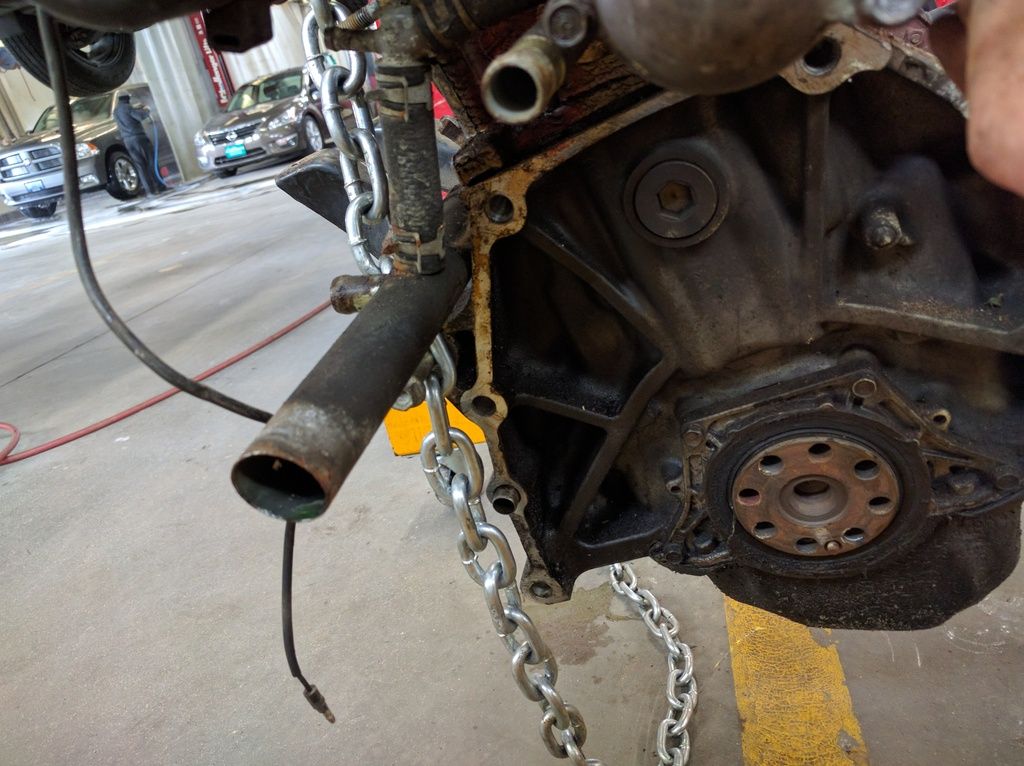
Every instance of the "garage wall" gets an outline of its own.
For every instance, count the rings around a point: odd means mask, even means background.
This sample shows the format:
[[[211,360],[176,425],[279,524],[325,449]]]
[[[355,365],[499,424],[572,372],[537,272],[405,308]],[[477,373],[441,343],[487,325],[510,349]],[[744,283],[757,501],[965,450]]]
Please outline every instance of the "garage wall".
[[[49,88],[35,79],[23,69],[19,68],[15,70],[0,72],[0,84],[9,101],[18,124],[14,128],[20,132],[28,130],[33,126],[44,109],[53,103],[52,93]]]
[[[269,43],[257,47],[243,54],[225,54],[225,59],[234,84],[237,86],[262,76],[305,64],[305,57],[301,35],[301,28],[306,6],[301,3],[291,2],[271,7],[274,37]]]

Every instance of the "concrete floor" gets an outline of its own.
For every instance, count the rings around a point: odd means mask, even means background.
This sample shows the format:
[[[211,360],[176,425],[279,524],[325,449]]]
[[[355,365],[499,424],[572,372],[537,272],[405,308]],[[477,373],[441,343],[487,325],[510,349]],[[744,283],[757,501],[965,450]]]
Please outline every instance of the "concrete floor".
[[[323,690],[340,721],[333,728],[311,711],[287,671],[278,636],[281,525],[252,511],[232,492],[228,468],[259,426],[180,395],[148,411],[69,446],[0,470],[0,764],[26,764],[542,764],[550,761],[537,736],[539,710],[519,696],[477,588],[464,574],[454,547],[455,521],[432,497],[415,460],[394,457],[383,434],[378,435],[327,516],[299,528],[295,596],[297,645],[306,674]],[[95,263],[108,293],[141,337],[185,372],[200,371],[273,332],[324,299],[331,276],[355,269],[336,230],[280,195],[259,173],[229,187],[213,186],[158,202],[157,209],[123,213],[101,201],[90,202]],[[1017,764],[1024,760],[1024,572],[1022,568],[990,598],[939,629],[911,634],[833,632],[872,762],[879,764]],[[0,419],[20,425],[27,448],[107,416],[167,388],[106,333],[82,294],[59,225],[0,233]],[[591,730],[587,750],[610,765],[650,763],[650,743],[664,708],[664,660],[639,621],[619,602],[598,572],[590,574],[570,604],[532,610],[561,662],[560,690],[582,709]],[[705,581],[681,577],[643,561],[638,570],[678,616],[696,654],[702,699],[693,730],[696,764],[744,763],[721,596]],[[215,387],[273,410],[348,321],[325,312],[283,340],[212,379]]]

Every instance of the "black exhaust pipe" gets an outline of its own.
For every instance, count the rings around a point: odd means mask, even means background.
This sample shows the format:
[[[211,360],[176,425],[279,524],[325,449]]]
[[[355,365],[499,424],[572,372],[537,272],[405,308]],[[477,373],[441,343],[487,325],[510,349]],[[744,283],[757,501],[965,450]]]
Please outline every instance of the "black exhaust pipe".
[[[251,506],[288,522],[314,518],[324,513],[440,331],[467,283],[467,269],[461,258],[452,252],[440,273],[424,276],[394,274],[384,279],[373,297],[235,464],[231,477],[236,490]]]

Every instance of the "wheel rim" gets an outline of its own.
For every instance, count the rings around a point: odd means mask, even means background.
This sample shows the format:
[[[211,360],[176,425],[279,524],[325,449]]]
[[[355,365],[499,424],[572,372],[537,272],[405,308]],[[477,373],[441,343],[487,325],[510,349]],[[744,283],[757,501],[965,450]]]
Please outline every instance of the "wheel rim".
[[[138,191],[140,183],[138,174],[134,166],[131,161],[124,157],[119,157],[114,164],[114,173],[116,181],[122,190],[128,193],[134,193]]]
[[[323,148],[323,137],[317,124],[311,119],[307,118],[304,123],[305,127],[305,131],[308,147],[314,151],[318,151]]]

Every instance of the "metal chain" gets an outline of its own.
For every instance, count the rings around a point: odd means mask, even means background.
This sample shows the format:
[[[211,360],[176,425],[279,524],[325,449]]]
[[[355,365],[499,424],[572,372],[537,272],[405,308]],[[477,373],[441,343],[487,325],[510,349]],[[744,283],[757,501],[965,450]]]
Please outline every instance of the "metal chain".
[[[348,61],[348,68],[329,62],[324,49],[323,33],[331,27],[358,28],[360,20],[368,27],[380,13],[380,4],[373,2],[354,14],[332,0],[310,0],[311,9],[303,22],[303,41],[309,75],[320,92],[322,110],[332,139],[340,151],[340,164],[349,202],[345,215],[346,229],[352,254],[360,271],[367,275],[389,274],[392,267],[390,258],[374,255],[367,246],[366,227],[379,223],[388,216],[389,192],[387,176],[366,96],[367,56],[359,51],[339,51]],[[407,410],[424,403],[424,382],[414,375],[395,405],[396,409]],[[454,381],[454,362],[442,337],[438,336],[431,348],[432,357],[441,365],[446,383]],[[344,100],[350,103],[355,129],[350,131],[344,120]]]
[[[663,642],[668,662],[668,674],[666,694],[669,706],[667,714],[658,727],[656,749],[660,762],[665,766],[684,766],[690,758],[690,738],[687,728],[697,707],[697,684],[694,674],[694,659],[692,649],[678,638],[679,622],[672,612],[662,606],[650,590],[638,587],[638,579],[631,565],[627,563],[617,563],[608,568],[612,588],[636,607],[652,636]]]
[[[508,539],[499,528],[489,523],[481,501],[484,485],[483,462],[469,435],[449,424],[446,399],[455,386],[455,361],[442,336],[437,336],[429,351],[437,367],[422,382],[423,398],[408,391],[403,395],[403,409],[426,399],[432,427],[421,448],[422,469],[440,502],[452,507],[460,524],[458,547],[463,565],[472,579],[482,587],[495,630],[512,656],[512,675],[525,697],[541,705],[541,738],[552,756],[569,760],[576,766],[605,766],[601,760],[584,756],[587,728],[580,711],[566,702],[556,689],[558,663],[525,610],[517,581],[517,566]],[[365,227],[381,222],[388,214],[388,183],[365,92],[367,63],[364,53],[344,50],[348,68],[327,61],[321,34],[331,26],[352,28],[348,10],[329,0],[310,0],[311,10],[304,20],[303,37],[309,75],[321,93],[321,104],[332,140],[340,151],[340,162],[349,204],[346,213],[346,227],[355,262],[364,274],[386,274],[392,269],[388,259],[375,256],[368,248]],[[697,705],[697,688],[693,673],[693,655],[689,646],[677,638],[679,622],[648,590],[638,588],[636,575],[629,564],[615,564],[609,569],[613,589],[636,606],[652,635],[664,642],[668,658],[668,714],[658,727],[657,754],[662,766],[684,766],[690,757],[690,743],[687,726]],[[343,119],[343,101],[350,103],[355,127],[351,132]],[[497,559],[486,566],[479,557],[489,547],[493,547]],[[368,26],[380,6],[372,5],[364,14]]]
[[[512,676],[526,698],[541,704],[541,739],[553,757],[570,760],[575,766],[605,766],[601,760],[584,756],[583,747],[587,737],[586,723],[578,709],[566,702],[555,687],[558,676],[558,663],[524,608],[517,580],[517,566],[508,539],[500,529],[488,522],[481,500],[484,484],[483,461],[467,433],[450,425],[445,402],[455,378],[446,376],[444,384],[436,369],[425,381],[432,432],[425,437],[421,450],[421,462],[425,474],[439,501],[453,508],[460,525],[458,548],[462,562],[470,577],[483,588],[485,601],[495,630],[512,656]],[[665,766],[683,766],[689,761],[690,743],[687,728],[697,704],[697,691],[691,647],[678,639],[679,620],[661,604],[649,590],[638,588],[636,575],[630,564],[614,564],[609,571],[613,590],[637,606],[651,634],[663,642],[668,656],[667,696],[670,709],[658,728],[656,746],[659,762]],[[496,559],[487,565],[479,557],[491,545]]]
[[[374,275],[391,272],[390,260],[376,257],[367,246],[366,227],[380,222],[388,216],[389,190],[382,156],[375,134],[372,117],[366,97],[367,63],[366,55],[356,51],[340,52],[348,62],[347,68],[329,61],[324,49],[323,32],[330,27],[351,26],[346,24],[351,14],[343,6],[326,0],[311,0],[311,11],[306,15],[303,25],[303,41],[307,62],[307,71],[320,94],[321,106],[331,138],[340,151],[340,163],[349,204],[346,213],[346,228],[352,253],[362,273]],[[349,102],[355,127],[351,131],[344,121],[344,102]],[[367,23],[373,23],[373,13],[366,13]]]

